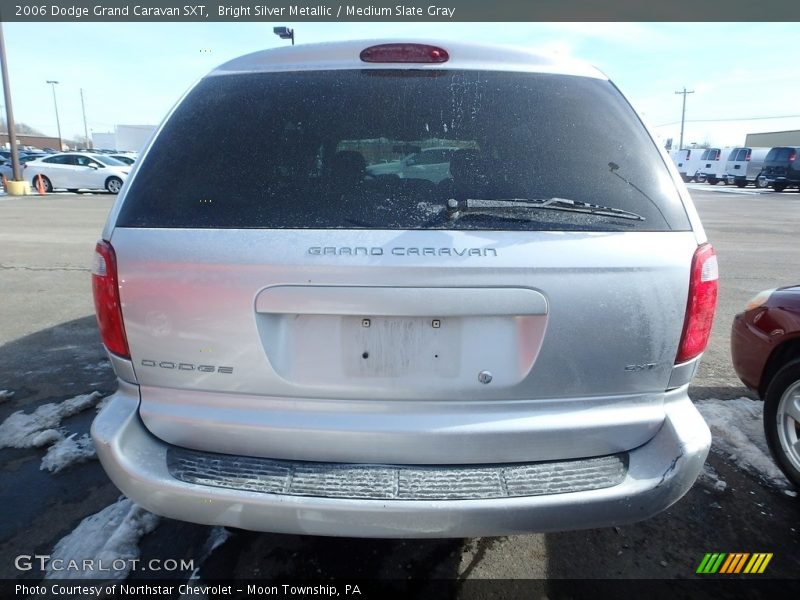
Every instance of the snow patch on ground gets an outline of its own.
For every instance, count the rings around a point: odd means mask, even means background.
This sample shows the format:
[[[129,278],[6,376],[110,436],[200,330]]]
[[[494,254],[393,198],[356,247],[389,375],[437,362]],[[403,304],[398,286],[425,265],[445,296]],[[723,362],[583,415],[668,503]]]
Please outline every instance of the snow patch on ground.
[[[79,438],[75,439],[77,434],[73,434],[65,439],[60,439],[50,446],[47,453],[41,462],[40,470],[46,470],[55,473],[60,471],[68,466],[96,458],[96,452],[92,441],[89,435],[85,434]]]
[[[126,578],[130,572],[132,560],[138,559],[140,552],[138,545],[141,538],[155,529],[159,522],[159,517],[143,509],[125,497],[121,497],[118,501],[99,512],[84,519],[73,531],[58,542],[52,552],[45,579],[91,579],[96,578],[122,580]],[[50,567],[59,559],[63,561],[60,565],[68,565],[71,560],[82,566],[84,560],[94,560],[93,564],[105,570],[100,572],[80,569],[74,570],[55,570]]]
[[[703,465],[703,470],[701,473],[700,478],[709,482],[717,491],[724,491],[727,487],[727,483],[719,477],[719,475],[713,467],[707,463]]]
[[[204,545],[201,561],[207,559],[217,548],[223,544],[230,538],[231,534],[225,527],[219,526],[212,527],[212,529]]]
[[[55,443],[63,440],[64,436],[59,430],[53,429],[48,429],[35,434],[32,438],[31,445],[34,447],[38,448]]]
[[[773,460],[769,452],[763,430],[763,402],[743,397],[735,400],[700,400],[694,403],[708,424],[712,434],[712,450],[734,462],[738,467],[759,477],[778,488],[788,488],[790,484]]]
[[[0,390],[0,403],[4,402],[11,399],[14,395],[14,392],[9,390]]]
[[[0,448],[10,447],[19,448],[40,447],[55,440],[51,434],[44,436],[38,435],[48,430],[55,430],[64,419],[96,405],[102,396],[98,391],[88,394],[80,395],[63,401],[59,403],[51,403],[43,405],[30,414],[18,411],[9,416],[0,426]]]
[[[232,534],[222,526],[216,526],[211,529],[208,537],[204,543],[197,565],[187,580],[195,585],[202,584],[202,580],[199,574],[201,568],[204,563],[218,547],[225,543]],[[179,600],[207,600],[207,595],[203,593],[193,592],[182,594]]]

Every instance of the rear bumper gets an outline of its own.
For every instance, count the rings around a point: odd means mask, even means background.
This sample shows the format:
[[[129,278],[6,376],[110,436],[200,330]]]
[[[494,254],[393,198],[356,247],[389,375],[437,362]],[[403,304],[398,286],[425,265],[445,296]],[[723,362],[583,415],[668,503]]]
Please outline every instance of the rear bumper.
[[[470,500],[373,500],[283,495],[215,487],[180,481],[170,474],[167,463],[168,445],[148,433],[138,414],[138,387],[122,383],[120,389],[96,419],[91,430],[99,458],[113,482],[134,501],[156,514],[193,522],[283,533],[341,536],[378,537],[464,537],[589,528],[634,522],[657,514],[682,497],[694,483],[706,458],[711,440],[708,427],[687,396],[687,386],[669,392],[665,400],[665,419],[662,427],[650,441],[628,453],[628,472],[620,484],[603,489],[523,497]]]
[[[787,187],[800,185],[800,179],[783,175],[761,174],[758,179],[763,181],[768,187],[776,184],[785,186]]]

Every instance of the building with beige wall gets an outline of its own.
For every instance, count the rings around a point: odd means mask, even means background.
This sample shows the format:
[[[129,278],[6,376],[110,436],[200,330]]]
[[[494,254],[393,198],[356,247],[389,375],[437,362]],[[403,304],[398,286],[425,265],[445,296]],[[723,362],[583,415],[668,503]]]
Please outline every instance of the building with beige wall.
[[[800,130],[794,130],[792,131],[766,132],[762,133],[755,133],[747,134],[745,142],[745,146],[752,147],[798,146],[800,146]]]

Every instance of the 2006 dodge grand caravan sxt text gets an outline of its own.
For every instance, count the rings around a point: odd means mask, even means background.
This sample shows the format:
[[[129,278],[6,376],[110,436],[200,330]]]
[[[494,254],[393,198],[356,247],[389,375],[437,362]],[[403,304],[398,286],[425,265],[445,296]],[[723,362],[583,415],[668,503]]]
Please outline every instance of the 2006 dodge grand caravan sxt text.
[[[461,44],[349,42],[281,48],[247,55],[222,65],[194,86],[166,119],[117,199],[95,253],[93,283],[100,331],[119,379],[119,389],[92,426],[98,454],[112,481],[135,502],[158,514],[194,522],[276,532],[379,537],[457,537],[594,527],[644,520],[676,502],[695,482],[709,449],[710,432],[686,392],[709,336],[717,295],[717,261],[682,181],[616,87],[594,68],[514,49]],[[445,149],[449,166],[407,158],[429,148]],[[414,169],[375,166],[413,162]]]

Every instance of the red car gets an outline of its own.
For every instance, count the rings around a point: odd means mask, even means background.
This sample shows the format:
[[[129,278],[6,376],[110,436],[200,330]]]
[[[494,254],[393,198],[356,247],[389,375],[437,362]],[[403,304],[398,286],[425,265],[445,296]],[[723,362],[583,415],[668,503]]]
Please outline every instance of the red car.
[[[761,292],[747,304],[744,312],[735,316],[732,329],[731,346],[733,365],[739,377],[745,385],[757,392],[760,398],[765,401],[764,420],[766,439],[775,460],[793,484],[800,489],[800,285]]]

